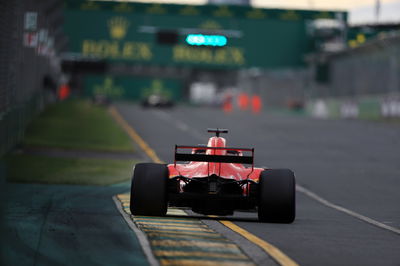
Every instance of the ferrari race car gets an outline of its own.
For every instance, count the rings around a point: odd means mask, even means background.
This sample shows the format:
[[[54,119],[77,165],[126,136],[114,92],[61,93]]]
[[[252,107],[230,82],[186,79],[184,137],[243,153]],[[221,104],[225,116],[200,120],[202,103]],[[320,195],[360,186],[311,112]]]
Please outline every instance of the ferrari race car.
[[[189,207],[194,212],[207,215],[232,215],[235,210],[252,210],[257,211],[259,220],[263,222],[292,223],[295,218],[295,177],[293,171],[286,169],[278,169],[258,168],[254,167],[254,148],[237,148],[227,147],[225,138],[220,137],[220,133],[228,133],[228,129],[207,129],[211,133],[216,133],[209,140],[207,145],[191,146],[175,145],[175,159],[173,164],[140,163],[135,166],[131,186],[130,205],[132,215],[158,216],[165,216],[168,206],[175,207]]]

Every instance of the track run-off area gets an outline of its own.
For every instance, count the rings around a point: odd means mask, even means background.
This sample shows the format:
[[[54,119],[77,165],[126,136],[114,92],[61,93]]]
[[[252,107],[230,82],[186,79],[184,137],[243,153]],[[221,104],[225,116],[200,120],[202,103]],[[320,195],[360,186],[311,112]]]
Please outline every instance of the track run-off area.
[[[273,168],[290,168],[296,173],[297,189],[297,216],[294,224],[281,224],[259,223],[255,212],[236,212],[233,216],[221,217],[202,216],[186,210],[170,209],[166,217],[160,218],[131,216],[128,209],[129,201],[128,194],[119,194],[114,197],[116,204],[138,236],[151,264],[172,265],[235,265],[297,265],[400,265],[400,167],[400,124],[353,120],[319,120],[302,116],[263,112],[257,115],[246,112],[225,113],[218,109],[180,106],[172,109],[144,109],[134,104],[118,103],[111,110],[112,114],[153,162],[172,162],[175,144],[193,145],[206,143],[209,136],[205,129],[212,127],[228,128],[230,132],[226,137],[228,146],[255,147],[255,165]]]

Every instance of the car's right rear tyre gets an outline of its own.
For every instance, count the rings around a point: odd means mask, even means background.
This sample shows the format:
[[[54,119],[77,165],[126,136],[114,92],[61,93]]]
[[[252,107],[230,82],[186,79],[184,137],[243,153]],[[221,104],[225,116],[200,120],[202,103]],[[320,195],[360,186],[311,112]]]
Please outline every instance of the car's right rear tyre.
[[[292,223],[295,219],[296,210],[295,195],[295,177],[293,171],[286,169],[268,169],[261,172],[259,182],[258,209],[258,214],[259,220],[263,222],[282,223]]]
[[[133,215],[158,216],[164,216],[167,211],[168,202],[167,195],[168,169],[166,165],[153,163],[140,163],[135,166],[131,187],[130,204],[130,210]]]

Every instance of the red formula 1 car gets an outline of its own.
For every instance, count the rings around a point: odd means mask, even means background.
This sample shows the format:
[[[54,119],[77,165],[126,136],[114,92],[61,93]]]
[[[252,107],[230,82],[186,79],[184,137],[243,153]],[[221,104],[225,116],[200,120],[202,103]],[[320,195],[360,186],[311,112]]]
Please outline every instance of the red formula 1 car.
[[[183,207],[190,207],[194,212],[209,215],[231,215],[236,210],[257,210],[259,221],[266,222],[293,223],[295,217],[295,180],[294,173],[287,169],[267,169],[254,167],[254,148],[238,148],[226,147],[226,140],[219,135],[223,133],[228,133],[227,129],[211,129],[207,131],[217,135],[210,138],[207,145],[201,146],[175,146],[175,162],[171,164],[140,163],[135,166],[131,187],[130,206],[131,213],[135,215],[165,216],[168,206]]]

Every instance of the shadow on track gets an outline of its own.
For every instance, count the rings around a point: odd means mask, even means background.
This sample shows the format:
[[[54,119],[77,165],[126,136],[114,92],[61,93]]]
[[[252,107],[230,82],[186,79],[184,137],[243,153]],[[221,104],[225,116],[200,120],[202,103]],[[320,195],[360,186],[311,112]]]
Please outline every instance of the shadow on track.
[[[195,219],[208,220],[212,220],[217,221],[222,220],[234,222],[245,222],[258,223],[262,223],[255,217],[234,217],[228,216],[230,217],[222,216],[213,216],[199,215],[191,213],[191,210],[189,214],[188,212],[188,215],[167,215],[164,217],[177,218],[182,218]]]

